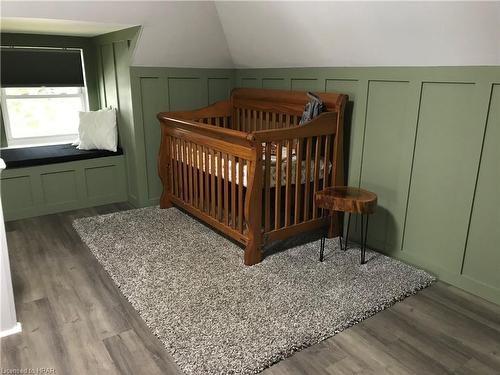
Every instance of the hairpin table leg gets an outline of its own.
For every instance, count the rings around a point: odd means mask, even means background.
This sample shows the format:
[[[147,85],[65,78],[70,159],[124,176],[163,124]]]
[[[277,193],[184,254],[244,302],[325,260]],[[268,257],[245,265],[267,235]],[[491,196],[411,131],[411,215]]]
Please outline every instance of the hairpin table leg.
[[[368,223],[369,215],[366,215],[366,220],[364,238],[363,235],[363,226],[362,229],[362,236],[361,240],[362,240],[361,259],[361,264],[365,264],[366,262],[365,258],[366,248],[367,239],[368,227]],[[362,220],[362,227],[363,225],[363,218]],[[363,217],[365,215],[362,215],[362,219]]]
[[[342,235],[340,238],[340,248],[341,250],[346,251],[347,250],[348,242],[349,231],[351,218],[351,214],[350,212],[348,218],[347,229],[344,244],[344,246],[342,246]]]
[[[321,237],[320,254],[320,262],[323,262],[324,253],[325,243],[325,237],[323,236]]]

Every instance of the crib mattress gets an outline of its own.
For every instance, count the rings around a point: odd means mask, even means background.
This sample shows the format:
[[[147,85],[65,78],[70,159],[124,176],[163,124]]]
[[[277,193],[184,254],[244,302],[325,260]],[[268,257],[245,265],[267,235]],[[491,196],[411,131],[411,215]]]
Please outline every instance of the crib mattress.
[[[201,158],[199,150],[196,154],[196,159],[200,161],[196,163],[196,170],[201,162],[202,171],[206,172],[205,164],[205,159],[208,155],[208,173],[212,175],[212,155],[204,152],[201,153]],[[276,187],[276,175],[277,167],[276,156],[271,156],[270,171],[270,187]],[[228,181],[233,183],[233,179],[238,186],[240,182],[238,173],[239,167],[239,162],[236,162],[235,168],[236,172],[234,178],[232,175],[232,161],[228,159]],[[286,173],[288,161],[287,158],[282,158],[280,169],[281,169],[280,178],[280,186],[286,186]],[[296,184],[296,170],[297,158],[294,154],[291,159],[292,166],[291,171],[291,184]],[[306,160],[301,160],[301,184],[306,183]],[[247,188],[248,177],[247,167],[246,163],[243,167],[243,186]],[[309,167],[310,182],[314,182],[314,160],[311,160]],[[322,158],[319,162],[319,179],[323,179],[324,169],[324,162]],[[215,155],[214,167],[215,176],[219,177],[218,164],[218,156]],[[225,179],[225,163],[226,161],[223,157],[221,161],[222,169],[221,174],[223,179]],[[332,163],[328,163],[328,174],[332,168]],[[281,155],[286,155],[286,150],[284,150]],[[265,165],[263,162],[263,172],[265,172]],[[187,165],[192,164],[188,161]]]

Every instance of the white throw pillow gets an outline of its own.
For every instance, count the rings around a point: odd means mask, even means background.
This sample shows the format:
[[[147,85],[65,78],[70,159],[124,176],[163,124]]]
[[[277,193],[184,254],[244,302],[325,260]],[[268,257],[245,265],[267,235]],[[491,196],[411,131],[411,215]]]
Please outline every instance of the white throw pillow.
[[[117,144],[118,140],[116,118],[116,113],[115,109],[104,109],[99,111],[79,112],[79,141],[78,149],[87,150],[99,149],[100,150],[107,150],[115,152],[117,151]]]

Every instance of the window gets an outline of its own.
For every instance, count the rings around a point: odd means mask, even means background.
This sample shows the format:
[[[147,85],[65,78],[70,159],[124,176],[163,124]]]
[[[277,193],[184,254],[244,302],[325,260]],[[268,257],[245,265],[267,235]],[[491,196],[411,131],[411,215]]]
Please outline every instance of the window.
[[[84,88],[80,87],[39,87],[19,88],[2,88],[2,105],[8,146],[30,145],[71,142],[77,138],[79,121],[77,112],[87,110],[86,94]]]
[[[1,47],[1,105],[8,147],[65,143],[70,143],[77,139],[79,118],[78,111],[84,111],[88,109],[82,54],[81,49]]]

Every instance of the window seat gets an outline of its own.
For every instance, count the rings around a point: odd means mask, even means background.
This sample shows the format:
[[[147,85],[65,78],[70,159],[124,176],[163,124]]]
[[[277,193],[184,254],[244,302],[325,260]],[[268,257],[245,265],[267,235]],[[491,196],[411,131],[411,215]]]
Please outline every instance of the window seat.
[[[122,149],[118,148],[117,152],[101,150],[80,150],[70,144],[60,144],[54,145],[30,147],[5,149],[0,149],[0,156],[4,161],[7,169],[35,166],[89,159],[111,156],[123,155]]]

